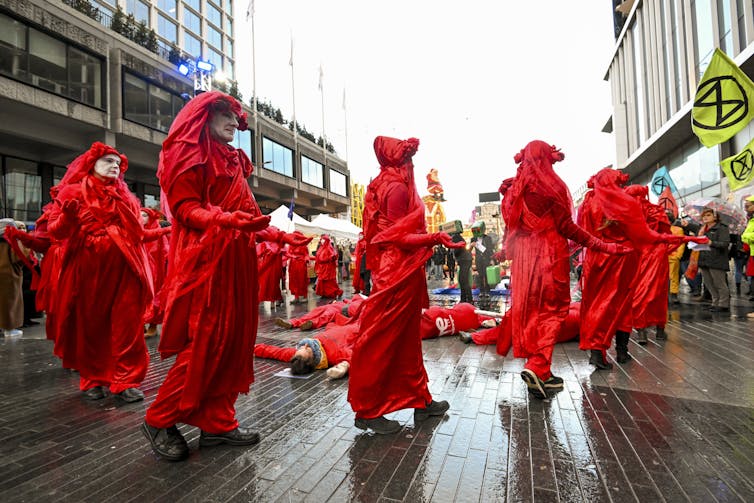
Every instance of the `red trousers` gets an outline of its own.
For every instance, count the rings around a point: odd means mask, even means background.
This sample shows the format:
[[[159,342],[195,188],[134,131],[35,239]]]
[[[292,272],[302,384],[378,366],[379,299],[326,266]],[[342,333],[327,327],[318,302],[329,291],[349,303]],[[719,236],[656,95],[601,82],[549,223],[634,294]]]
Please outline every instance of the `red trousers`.
[[[181,410],[181,399],[185,384],[188,368],[193,349],[190,343],[186,348],[177,355],[176,360],[159,390],[156,399],[146,413],[146,423],[155,428],[167,428],[179,423],[193,425],[208,433],[225,433],[233,430],[239,426],[235,416],[235,404],[238,392],[203,397],[198,408],[191,410]]]

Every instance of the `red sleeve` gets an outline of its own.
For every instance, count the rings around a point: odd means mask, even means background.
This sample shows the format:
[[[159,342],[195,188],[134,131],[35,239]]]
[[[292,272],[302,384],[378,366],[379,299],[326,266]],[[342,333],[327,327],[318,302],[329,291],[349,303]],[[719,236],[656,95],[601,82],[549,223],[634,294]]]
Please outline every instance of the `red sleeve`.
[[[214,218],[223,212],[218,208],[212,212],[202,207],[202,198],[201,189],[205,184],[198,171],[198,166],[185,172],[174,181],[166,195],[174,218],[184,226],[200,230],[206,230],[211,224]]]
[[[392,221],[398,220],[406,215],[408,211],[409,199],[409,193],[408,188],[405,184],[399,183],[391,183],[386,189],[383,201],[383,210],[388,219]]]
[[[296,351],[295,348],[284,348],[276,346],[263,344],[256,344],[254,348],[254,353],[255,357],[278,360],[279,361],[289,362],[293,357]]]

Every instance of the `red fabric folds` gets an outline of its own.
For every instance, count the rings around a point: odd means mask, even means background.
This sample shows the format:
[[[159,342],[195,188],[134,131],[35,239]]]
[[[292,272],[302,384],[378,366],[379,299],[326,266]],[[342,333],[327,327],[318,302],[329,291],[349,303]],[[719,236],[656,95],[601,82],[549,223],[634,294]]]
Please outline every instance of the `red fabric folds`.
[[[308,294],[309,281],[307,269],[307,264],[310,258],[308,248],[305,244],[301,246],[289,246],[286,253],[288,260],[288,287],[291,294],[295,297],[302,297],[306,298]],[[299,231],[294,231],[293,234],[301,237],[305,236]]]
[[[282,300],[282,294],[280,286],[282,277],[283,267],[283,252],[279,244],[273,241],[263,241],[256,244],[258,260],[259,278],[259,301],[269,301],[274,302]]]
[[[328,235],[322,235],[318,249],[315,256],[315,272],[317,276],[315,293],[321,297],[330,298],[336,298],[341,296],[343,292],[339,287],[337,283],[337,265],[338,255]]]
[[[352,285],[355,293],[359,293],[363,291],[365,287],[364,281],[361,275],[362,257],[366,250],[366,242],[362,237],[357,242],[354,253],[353,258],[355,266],[352,281]]]
[[[354,345],[350,374],[348,399],[357,417],[373,418],[404,408],[424,408],[431,400],[423,358],[419,330],[421,309],[429,306],[424,265],[432,253],[432,246],[405,247],[405,238],[413,234],[426,234],[425,211],[414,182],[412,157],[418,147],[418,140],[412,138],[406,141],[378,136],[374,142],[375,153],[380,163],[380,173],[369,185],[365,198],[364,223],[368,265],[371,271],[373,284],[370,297],[364,302],[361,313],[361,334]],[[398,198],[391,198],[392,191],[403,195]],[[405,204],[394,204],[395,200],[403,200]]]
[[[145,323],[154,324],[161,324],[164,311],[164,302],[161,295],[161,291],[167,272],[167,264],[169,249],[169,237],[163,234],[153,239],[145,239],[145,245],[148,255],[150,268],[152,272],[154,295],[153,300],[145,314]],[[162,216],[159,211],[149,208],[142,208],[141,211],[147,214],[148,220],[144,228],[148,231],[156,232],[160,230],[160,220]]]
[[[96,142],[92,148],[72,162],[60,185],[53,205],[47,214],[49,219],[48,229],[53,238],[62,242],[58,283],[53,297],[46,299],[54,304],[52,312],[55,323],[52,336],[56,338],[55,353],[62,358],[65,367],[78,369],[83,384],[109,385],[111,392],[116,393],[139,385],[146,374],[148,357],[143,335],[142,317],[152,295],[152,278],[145,249],[142,243],[143,229],[140,220],[138,200],[130,192],[122,177],[127,168],[127,160],[111,147]],[[107,154],[119,155],[122,161],[120,178],[101,180],[92,173],[95,161]],[[53,276],[59,266],[53,263]]]

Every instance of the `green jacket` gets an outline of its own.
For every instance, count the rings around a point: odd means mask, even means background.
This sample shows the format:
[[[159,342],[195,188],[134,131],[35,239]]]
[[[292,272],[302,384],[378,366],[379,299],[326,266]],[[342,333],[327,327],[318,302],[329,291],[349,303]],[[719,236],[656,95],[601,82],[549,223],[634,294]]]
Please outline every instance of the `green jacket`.
[[[741,241],[749,245],[749,251],[751,256],[754,256],[754,217],[749,219],[746,229],[741,235]]]

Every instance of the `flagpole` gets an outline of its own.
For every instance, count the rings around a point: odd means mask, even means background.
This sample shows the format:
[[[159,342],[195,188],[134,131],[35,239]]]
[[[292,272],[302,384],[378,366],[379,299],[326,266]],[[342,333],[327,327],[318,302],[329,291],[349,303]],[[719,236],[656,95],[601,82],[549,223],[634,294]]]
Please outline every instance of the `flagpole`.
[[[258,131],[257,91],[256,84],[256,74],[255,31],[255,7],[254,0],[250,0],[249,6],[247,10],[247,22],[250,13],[251,29],[252,64],[252,82],[253,90],[252,105],[253,123],[254,145],[254,158],[258,164],[258,147],[257,143]]]
[[[291,48],[289,64],[291,68],[292,94],[293,121],[294,144],[294,148],[297,153],[297,124],[295,104],[295,93],[294,70],[294,41],[291,30]]]
[[[348,161],[348,144],[347,123],[347,119],[346,96],[346,90],[344,86],[343,93],[343,100],[342,105],[344,116],[344,128],[345,152],[345,156],[346,164]]]
[[[324,163],[323,167],[326,167],[327,163],[327,154],[326,145],[327,143],[325,131],[325,116],[324,101],[323,78],[323,71],[322,64],[320,64],[319,73],[319,88],[321,96],[321,102],[322,124],[322,140],[323,142],[322,147],[323,151]]]

